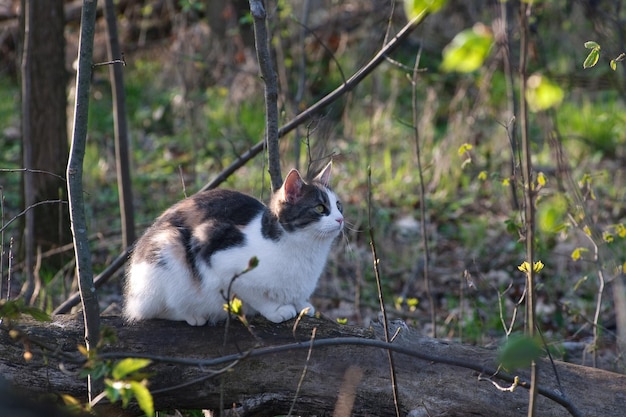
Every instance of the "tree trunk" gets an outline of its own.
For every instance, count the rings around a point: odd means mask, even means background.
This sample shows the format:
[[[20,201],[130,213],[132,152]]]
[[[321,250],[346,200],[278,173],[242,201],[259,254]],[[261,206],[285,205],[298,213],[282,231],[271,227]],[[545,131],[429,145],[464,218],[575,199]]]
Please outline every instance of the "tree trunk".
[[[64,0],[25,0],[24,6],[32,13],[25,24],[29,31],[24,46],[29,50],[23,53],[22,72],[23,96],[23,129],[24,168],[37,171],[25,172],[24,188],[23,193],[26,206],[46,200],[66,200],[66,191],[64,178],[68,155],[67,120],[67,106],[66,89],[68,78],[65,63],[64,14]],[[31,241],[24,243],[31,246],[31,254],[38,245],[44,251],[70,242],[71,238],[67,204],[56,203],[39,205],[32,210],[33,221]],[[45,262],[55,270],[64,263],[60,255],[53,260]],[[32,269],[33,260],[28,261]]]
[[[292,405],[295,415],[395,416],[385,350],[375,347],[356,344],[383,343],[375,336],[376,330],[345,326],[321,319],[304,318],[293,332],[294,320],[275,325],[259,318],[252,321],[250,331],[236,321],[230,324],[226,335],[225,325],[193,327],[181,322],[154,320],[130,326],[118,317],[102,317],[102,325],[116,330],[117,338],[100,351],[111,356],[116,352],[122,357],[145,354],[200,360],[223,358],[227,355],[236,355],[219,363],[187,364],[155,361],[149,368],[151,383],[149,387],[154,397],[156,409],[225,409],[227,415],[272,416],[287,413]],[[528,390],[519,386],[511,392],[500,391],[491,383],[477,377],[490,378],[489,370],[497,369],[497,351],[451,343],[424,337],[404,326],[391,345],[404,351],[394,353],[401,414],[413,416],[524,416],[528,400]],[[20,389],[36,392],[62,392],[86,399],[86,382],[73,374],[80,367],[69,359],[78,357],[76,348],[83,340],[83,321],[77,316],[56,316],[54,323],[40,323],[25,319],[15,327],[23,332],[16,340],[11,339],[5,326],[0,333],[0,373]],[[626,376],[557,361],[556,366],[564,393],[583,416],[620,416],[626,407]],[[539,391],[558,396],[556,379],[549,361],[538,361],[542,385]],[[537,416],[566,416],[570,413],[559,404],[541,395],[537,404]],[[217,377],[210,377],[209,371],[232,364],[235,356],[253,349],[252,353],[242,359],[230,370]],[[279,352],[263,354],[266,348],[299,343]],[[316,343],[307,362],[312,331],[316,328]],[[463,362],[477,369],[485,368],[485,374],[452,363]],[[26,345],[34,355],[27,363],[23,357]],[[494,377],[502,387],[512,385]],[[434,357],[443,358],[447,365],[437,361]],[[36,343],[46,344],[44,352]],[[520,377],[526,377],[528,372],[519,372]],[[60,355],[66,355],[65,361],[58,360]]]

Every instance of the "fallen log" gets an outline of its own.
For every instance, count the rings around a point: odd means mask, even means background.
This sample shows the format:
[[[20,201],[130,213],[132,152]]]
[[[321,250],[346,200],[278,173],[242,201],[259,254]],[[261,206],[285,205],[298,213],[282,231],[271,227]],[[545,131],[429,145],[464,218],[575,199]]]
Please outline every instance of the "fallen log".
[[[293,415],[395,416],[385,347],[393,348],[401,413],[410,416],[526,416],[528,393],[525,372],[511,374],[497,373],[497,351],[426,338],[399,323],[400,332],[390,345],[377,336],[381,329],[345,326],[323,319],[305,318],[295,325],[293,320],[279,324],[270,323],[260,318],[252,320],[248,329],[236,320],[227,325],[192,327],[184,323],[156,320],[129,325],[117,316],[103,316],[102,326],[115,330],[117,338],[99,349],[100,356],[111,360],[126,357],[151,357],[150,386],[156,409],[204,409],[223,410],[225,415],[271,416],[287,414],[291,408]],[[84,362],[76,347],[83,342],[83,324],[81,316],[56,316],[53,322],[45,323],[25,318],[11,325],[12,333],[5,322],[0,329],[0,374],[20,390],[36,393],[65,393],[86,401],[86,381],[76,375]],[[626,376],[561,362],[555,363],[560,381],[560,388],[550,363],[542,360],[539,364],[541,396],[537,408],[537,416],[612,416],[621,415],[626,408]],[[521,378],[519,386],[508,392],[495,386],[509,387],[515,375]],[[214,375],[214,371],[229,366],[230,370]],[[33,355],[29,361],[25,360],[25,349]]]

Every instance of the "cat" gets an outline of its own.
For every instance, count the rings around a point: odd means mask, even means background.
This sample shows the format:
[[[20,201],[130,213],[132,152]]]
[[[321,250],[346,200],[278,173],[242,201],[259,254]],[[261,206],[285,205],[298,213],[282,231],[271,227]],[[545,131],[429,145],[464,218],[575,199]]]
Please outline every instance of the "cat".
[[[316,311],[309,301],[324,267],[333,242],[344,228],[343,206],[330,186],[331,162],[316,177],[309,181],[304,179],[296,169],[291,170],[279,190],[274,193],[268,206],[251,196],[232,190],[216,189],[198,193],[177,203],[162,214],[137,242],[132,254],[126,277],[124,315],[129,322],[154,318],[184,321],[193,326],[201,326],[208,322],[214,324],[226,318],[225,299],[232,281],[231,293],[241,300],[246,314],[259,313],[272,322],[278,323],[291,319],[304,310],[311,316]],[[254,257],[258,260],[257,266],[242,274]]]

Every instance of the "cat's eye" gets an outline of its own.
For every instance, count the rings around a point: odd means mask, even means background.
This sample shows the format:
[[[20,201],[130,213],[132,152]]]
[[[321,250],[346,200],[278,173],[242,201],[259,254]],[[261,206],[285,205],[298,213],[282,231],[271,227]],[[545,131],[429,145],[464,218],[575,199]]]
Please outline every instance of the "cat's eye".
[[[319,205],[315,206],[315,210],[319,213],[325,213],[326,211],[326,207],[322,204],[317,204]]]
[[[341,202],[341,201],[338,200],[336,203],[336,205],[338,209],[342,214],[343,212],[343,206]]]

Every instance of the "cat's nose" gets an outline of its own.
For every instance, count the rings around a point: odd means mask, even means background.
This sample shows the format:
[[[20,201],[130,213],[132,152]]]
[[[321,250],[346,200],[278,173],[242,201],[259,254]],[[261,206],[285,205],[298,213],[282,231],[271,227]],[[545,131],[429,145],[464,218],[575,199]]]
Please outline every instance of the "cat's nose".
[[[343,218],[336,218],[336,221],[340,224],[338,225],[342,225],[342,224],[344,220]]]

